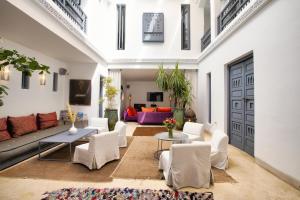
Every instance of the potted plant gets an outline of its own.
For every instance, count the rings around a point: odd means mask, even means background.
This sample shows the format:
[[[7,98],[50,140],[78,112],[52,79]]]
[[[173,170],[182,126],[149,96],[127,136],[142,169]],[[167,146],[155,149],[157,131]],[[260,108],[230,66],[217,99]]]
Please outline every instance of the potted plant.
[[[186,105],[190,104],[192,100],[191,91],[191,83],[187,80],[185,78],[184,74],[179,68],[179,67],[178,63],[176,63],[174,71],[173,69],[170,74],[167,73],[163,67],[163,65],[159,66],[159,70],[156,77],[156,83],[159,88],[163,91],[169,91],[171,92],[171,96],[174,100],[174,108],[173,115],[176,120],[176,128],[180,130],[182,130],[184,123],[184,110]]]
[[[110,131],[113,130],[114,130],[115,125],[118,120],[118,111],[119,110],[115,109],[115,97],[118,93],[118,89],[116,87],[112,86],[112,78],[110,77],[108,77],[103,79],[105,91],[105,98],[107,102],[107,107],[105,108],[105,112],[104,117],[107,118],[108,118],[108,126]],[[105,99],[101,99],[100,102],[103,102],[104,100]]]
[[[27,78],[31,76],[33,72],[38,71],[39,71],[39,74],[50,73],[49,70],[49,66],[44,65],[39,63],[34,59],[36,58],[27,57],[18,53],[16,50],[10,50],[2,48],[0,48],[0,71],[4,69],[5,67],[10,66],[11,66],[18,71],[27,73],[26,74]],[[8,95],[8,91],[7,93],[8,88],[4,85],[0,85],[0,107],[4,104],[2,99],[4,96],[2,95]]]

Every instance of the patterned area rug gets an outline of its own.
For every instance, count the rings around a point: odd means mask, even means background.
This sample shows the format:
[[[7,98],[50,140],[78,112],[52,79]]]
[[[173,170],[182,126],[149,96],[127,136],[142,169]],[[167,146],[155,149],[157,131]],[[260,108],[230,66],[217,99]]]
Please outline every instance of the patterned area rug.
[[[105,199],[128,200],[197,200],[213,200],[213,193],[209,192],[200,193],[194,192],[188,192],[165,190],[159,190],[141,189],[143,190],[126,188],[122,189],[118,188],[108,189],[110,188],[100,189],[88,188],[84,189],[74,188],[68,188],[50,192],[45,192],[43,200],[66,199],[79,199],[90,200]]]

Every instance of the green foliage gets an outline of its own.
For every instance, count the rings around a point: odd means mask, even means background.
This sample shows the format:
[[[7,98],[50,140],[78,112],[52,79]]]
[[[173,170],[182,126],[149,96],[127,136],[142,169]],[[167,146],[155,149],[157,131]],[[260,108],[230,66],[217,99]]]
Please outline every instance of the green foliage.
[[[2,48],[0,48],[0,72],[5,67],[9,65],[21,72],[25,72],[28,76],[31,76],[33,72],[37,71],[40,73],[38,74],[48,73],[49,75],[49,66],[44,65],[39,63],[34,59],[36,58],[27,57],[18,53],[16,50],[10,50]],[[8,95],[7,90],[9,89],[5,86],[0,84],[0,99],[3,105],[1,98],[3,98],[3,95]]]
[[[160,64],[159,69],[156,75],[156,83],[159,88],[163,91],[168,91],[169,89],[169,75],[164,69],[162,64],[161,66]]]
[[[159,70],[156,76],[156,83],[159,88],[163,91],[170,91],[173,98],[174,98],[175,102],[175,107],[181,109],[185,108],[186,105],[190,105],[192,101],[191,89],[191,83],[187,80],[185,78],[184,74],[179,68],[179,66],[177,62],[175,68],[170,74],[167,73],[163,67],[163,65],[159,66]]]
[[[104,86],[105,90],[105,97],[107,101],[107,108],[109,109],[113,109],[114,105],[114,99],[115,97],[118,93],[118,89],[115,87],[111,85],[112,81],[112,78],[111,77],[107,77],[103,79]],[[100,99],[100,103],[104,102],[105,99]]]

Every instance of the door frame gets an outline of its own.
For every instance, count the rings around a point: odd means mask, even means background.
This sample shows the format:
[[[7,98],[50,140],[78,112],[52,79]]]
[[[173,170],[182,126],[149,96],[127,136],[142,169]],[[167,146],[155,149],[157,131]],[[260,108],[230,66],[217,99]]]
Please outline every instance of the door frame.
[[[226,126],[227,126],[226,131],[227,129],[227,135],[229,139],[229,144],[231,144],[230,124],[230,109],[231,105],[230,98],[230,67],[234,65],[247,60],[250,58],[252,58],[254,64],[254,55],[253,51],[250,51],[229,62],[226,64],[225,65],[225,82],[226,86],[225,87],[227,91],[225,93],[225,99],[227,102],[225,107],[226,109],[225,115],[227,116],[227,122],[225,122]],[[255,120],[255,113],[254,115],[254,122]],[[254,103],[255,101],[255,96],[254,98]],[[255,157],[255,154],[252,156]],[[255,147],[254,150],[255,152]]]

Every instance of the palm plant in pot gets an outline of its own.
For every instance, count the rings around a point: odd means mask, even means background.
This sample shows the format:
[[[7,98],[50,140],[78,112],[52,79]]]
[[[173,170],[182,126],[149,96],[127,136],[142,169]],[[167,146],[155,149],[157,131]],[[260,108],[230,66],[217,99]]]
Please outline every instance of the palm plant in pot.
[[[176,120],[176,128],[180,130],[183,128],[184,122],[184,110],[186,105],[190,104],[192,100],[191,91],[191,83],[187,80],[185,78],[184,74],[179,68],[179,66],[177,62],[175,67],[176,68],[170,72],[172,73],[167,73],[163,67],[163,65],[159,66],[159,70],[156,76],[156,83],[159,88],[163,91],[170,91],[171,95],[174,100],[174,108],[173,115]]]
[[[108,126],[110,131],[113,130],[114,130],[115,125],[118,120],[118,112],[116,108],[115,110],[115,98],[118,93],[118,89],[112,85],[112,78],[110,77],[108,77],[103,79],[104,86],[105,90],[105,97],[104,99],[100,99],[100,102],[102,102],[105,100],[107,101],[104,117],[107,118],[108,118]]]

